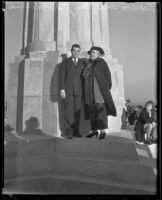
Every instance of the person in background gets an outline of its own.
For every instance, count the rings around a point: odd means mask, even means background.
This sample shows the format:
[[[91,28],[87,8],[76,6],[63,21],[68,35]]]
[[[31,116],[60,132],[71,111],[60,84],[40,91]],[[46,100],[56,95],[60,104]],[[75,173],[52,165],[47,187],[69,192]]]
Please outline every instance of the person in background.
[[[137,120],[134,130],[135,130],[135,134],[136,140],[137,142],[143,144],[143,143],[150,144],[151,144],[151,137],[152,131],[153,131],[155,126],[155,122],[153,106],[153,102],[151,101],[147,101],[145,104],[145,106],[141,111]]]
[[[131,112],[131,100],[130,99],[126,99],[125,101],[126,111],[126,121],[128,125],[128,120],[130,116]]]
[[[140,105],[139,107],[138,105],[134,107],[134,111],[130,114],[129,119],[129,124],[131,125],[135,125],[136,122],[138,118],[139,114],[141,110]]]
[[[154,126],[152,131],[151,134],[151,141],[152,143],[156,143],[157,141],[157,136],[158,138],[157,133],[157,106],[155,106],[154,111],[154,116],[155,126]]]
[[[109,128],[108,127],[107,115],[117,116],[116,115],[116,109],[113,101],[112,96],[110,91],[112,86],[111,74],[107,64],[103,58],[100,57],[104,55],[104,53],[103,49],[99,47],[93,46],[88,53],[90,56],[90,58],[87,64],[83,73],[84,81],[84,98],[85,108],[87,115],[86,114],[86,119],[90,119],[91,125],[91,130],[89,134],[86,136],[89,137],[98,136],[98,129],[100,132],[99,139],[104,139],[106,135],[105,129]]]
[[[135,108],[136,107],[132,105],[130,108],[130,111],[128,119],[128,123],[129,125],[133,125],[134,121]]]

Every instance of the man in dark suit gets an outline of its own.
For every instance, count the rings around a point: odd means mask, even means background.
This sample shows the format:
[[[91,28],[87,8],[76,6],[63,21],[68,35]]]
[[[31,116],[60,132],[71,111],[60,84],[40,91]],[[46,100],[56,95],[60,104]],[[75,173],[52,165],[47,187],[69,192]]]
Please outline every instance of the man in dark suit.
[[[60,89],[61,87],[60,94],[61,98],[65,100],[65,114],[66,128],[66,132],[67,138],[71,139],[73,136],[78,137],[82,137],[79,133],[80,111],[81,113],[81,99],[83,91],[82,90],[82,73],[85,65],[83,60],[79,58],[80,51],[81,49],[79,45],[78,44],[74,44],[71,49],[71,57],[68,58],[64,60],[61,67],[60,78]]]

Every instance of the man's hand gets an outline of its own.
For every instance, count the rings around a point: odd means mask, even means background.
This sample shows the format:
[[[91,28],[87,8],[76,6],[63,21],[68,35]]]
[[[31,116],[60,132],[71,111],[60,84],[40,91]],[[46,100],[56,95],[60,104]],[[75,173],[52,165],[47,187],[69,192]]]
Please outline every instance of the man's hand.
[[[61,90],[60,93],[61,98],[64,99],[66,98],[66,95],[65,90]]]

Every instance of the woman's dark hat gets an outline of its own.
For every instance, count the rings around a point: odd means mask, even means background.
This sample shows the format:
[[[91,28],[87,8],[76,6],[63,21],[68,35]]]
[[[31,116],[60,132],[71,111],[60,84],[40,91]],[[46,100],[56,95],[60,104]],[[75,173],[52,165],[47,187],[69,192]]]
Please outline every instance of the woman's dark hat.
[[[89,55],[92,50],[96,50],[100,52],[101,55],[105,55],[105,53],[103,49],[100,47],[95,46],[91,47],[91,48],[88,52]]]

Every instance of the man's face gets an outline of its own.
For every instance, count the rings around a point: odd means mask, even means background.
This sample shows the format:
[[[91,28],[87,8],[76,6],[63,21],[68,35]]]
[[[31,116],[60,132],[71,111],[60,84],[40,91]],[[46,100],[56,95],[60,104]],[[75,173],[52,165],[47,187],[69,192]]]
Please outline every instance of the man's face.
[[[73,47],[71,51],[73,59],[74,58],[78,58],[80,53],[80,48],[78,47]]]

